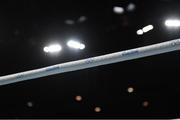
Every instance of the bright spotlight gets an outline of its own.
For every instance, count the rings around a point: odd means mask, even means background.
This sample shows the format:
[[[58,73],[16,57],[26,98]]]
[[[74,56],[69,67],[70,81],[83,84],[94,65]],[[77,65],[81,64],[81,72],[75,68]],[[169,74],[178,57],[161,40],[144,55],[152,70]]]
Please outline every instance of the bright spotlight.
[[[85,48],[85,45],[84,44],[80,44],[79,49],[81,49],[81,50]]]
[[[117,6],[113,8],[113,11],[117,14],[123,14],[124,12],[124,8],[122,7],[117,7]]]
[[[153,25],[150,25],[146,26],[142,29],[144,33],[145,33],[153,29],[154,28]]]
[[[137,35],[143,35],[143,30],[139,29],[138,31],[137,29],[137,33],[136,31]]]
[[[137,30],[136,34],[137,32],[137,35],[142,35],[147,32],[153,29],[154,28],[153,25],[148,25],[146,26],[141,29]]]
[[[85,48],[85,45],[79,42],[72,40],[71,40],[67,42],[67,46],[71,48],[77,49],[81,49],[81,50]]]
[[[62,47],[58,44],[52,44],[54,45],[45,46],[44,48],[44,52],[49,53],[56,53],[61,51]]]
[[[180,20],[173,19],[169,20],[171,19],[165,21],[165,25],[168,27],[180,27]]]

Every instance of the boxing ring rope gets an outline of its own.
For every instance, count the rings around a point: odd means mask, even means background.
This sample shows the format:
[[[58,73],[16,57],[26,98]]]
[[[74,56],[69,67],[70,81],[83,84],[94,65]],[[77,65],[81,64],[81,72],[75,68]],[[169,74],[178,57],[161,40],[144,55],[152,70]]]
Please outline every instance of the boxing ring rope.
[[[18,82],[27,80],[34,79],[51,75],[62,73],[79,70],[104,65],[120,62],[135,59],[150,56],[173,51],[180,50],[180,39],[176,39],[171,41],[160,43],[152,45],[141,47],[133,49],[123,51],[109,54],[85,59],[69,62],[55,65],[38,69],[18,73],[4,76],[0,77],[0,85],[4,85]]]

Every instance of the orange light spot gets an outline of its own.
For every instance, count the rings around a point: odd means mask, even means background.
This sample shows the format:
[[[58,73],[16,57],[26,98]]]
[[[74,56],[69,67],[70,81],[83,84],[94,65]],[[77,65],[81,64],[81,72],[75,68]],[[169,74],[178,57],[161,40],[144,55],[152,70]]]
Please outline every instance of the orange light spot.
[[[130,93],[134,92],[134,88],[132,87],[130,87],[126,90]]]
[[[79,102],[82,101],[82,96],[79,96],[79,95],[75,97],[75,100]]]
[[[99,107],[95,107],[94,111],[97,112],[101,112],[101,108]]]
[[[144,101],[142,105],[144,106],[142,107],[148,107],[149,106],[149,102],[148,101]]]

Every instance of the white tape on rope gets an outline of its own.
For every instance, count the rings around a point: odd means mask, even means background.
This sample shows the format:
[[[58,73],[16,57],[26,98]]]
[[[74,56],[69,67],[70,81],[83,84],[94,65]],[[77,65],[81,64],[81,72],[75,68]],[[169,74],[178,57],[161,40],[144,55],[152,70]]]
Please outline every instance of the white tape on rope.
[[[124,61],[129,60],[145,57],[159,54],[173,51],[180,50],[180,39],[175,39],[177,40],[174,40],[157,44],[147,46],[123,51],[109,54],[95,57],[85,59],[81,60],[64,63],[51,66],[33,70],[28,71],[14,74],[4,76],[0,77],[0,85],[4,85],[13,83],[27,80],[34,79],[51,75],[67,72],[79,70],[93,67],[110,64]]]

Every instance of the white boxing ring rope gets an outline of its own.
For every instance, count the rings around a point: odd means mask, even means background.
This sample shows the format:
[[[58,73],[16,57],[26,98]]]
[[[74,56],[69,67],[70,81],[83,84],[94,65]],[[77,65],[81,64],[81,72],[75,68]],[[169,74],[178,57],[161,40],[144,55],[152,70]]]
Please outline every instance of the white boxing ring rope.
[[[74,71],[89,68],[99,66],[108,64],[120,62],[144,57],[169,52],[177,50],[180,50],[180,39],[175,39],[177,40],[174,40],[157,44],[146,46],[128,50],[123,51],[109,54],[95,57],[80,60],[64,63],[55,65],[38,69],[18,73],[4,76],[0,77],[0,85],[4,85],[22,81],[38,78],[56,74],[72,71]]]

